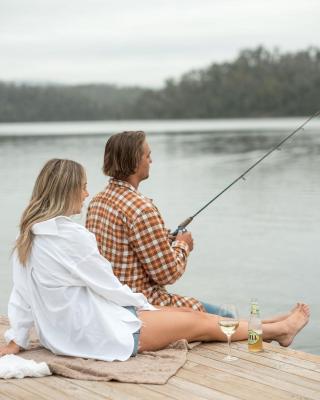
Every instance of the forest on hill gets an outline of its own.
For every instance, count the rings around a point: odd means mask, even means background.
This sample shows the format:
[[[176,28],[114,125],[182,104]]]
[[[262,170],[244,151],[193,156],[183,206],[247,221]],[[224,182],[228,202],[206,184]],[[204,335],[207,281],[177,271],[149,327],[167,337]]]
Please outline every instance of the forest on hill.
[[[260,117],[295,116],[308,115],[320,109],[320,49],[313,47],[293,53],[283,53],[278,50],[270,51],[262,47],[254,49],[242,50],[233,62],[214,63],[206,68],[188,71],[177,79],[167,79],[162,89],[151,89],[139,87],[120,87],[109,84],[63,85],[45,85],[23,84],[0,81],[0,122],[58,121],[105,120],[132,119],[174,119],[207,118]]]

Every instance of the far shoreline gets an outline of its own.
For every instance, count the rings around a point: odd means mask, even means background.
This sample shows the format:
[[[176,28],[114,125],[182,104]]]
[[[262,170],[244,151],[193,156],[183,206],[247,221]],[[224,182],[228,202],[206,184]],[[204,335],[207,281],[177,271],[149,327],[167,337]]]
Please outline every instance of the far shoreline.
[[[0,123],[0,137],[21,136],[25,137],[30,136],[67,135],[88,135],[111,134],[115,132],[127,130],[145,130],[148,134],[202,132],[255,131],[253,132],[270,130],[287,131],[296,128],[308,118],[307,116],[297,117],[237,118],[205,119],[183,119],[149,120],[109,120],[87,121],[67,121],[33,122],[12,122]],[[310,124],[308,129],[320,128],[320,119],[315,118]]]

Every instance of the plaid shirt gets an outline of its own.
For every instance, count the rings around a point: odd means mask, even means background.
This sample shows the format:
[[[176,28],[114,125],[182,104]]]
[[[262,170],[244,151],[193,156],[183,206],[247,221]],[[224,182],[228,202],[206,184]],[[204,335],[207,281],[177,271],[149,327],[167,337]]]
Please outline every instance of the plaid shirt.
[[[87,215],[86,226],[96,237],[100,253],[111,262],[115,274],[123,284],[127,284],[135,292],[142,292],[151,304],[165,306],[183,306],[203,311],[204,309],[200,302],[190,297],[185,297],[175,294],[171,294],[166,291],[165,285],[174,283],[185,271],[189,249],[187,243],[180,241],[175,241],[170,245],[168,233],[160,214],[152,201],[141,194],[129,183],[111,178],[106,190],[96,195],[90,202]]]

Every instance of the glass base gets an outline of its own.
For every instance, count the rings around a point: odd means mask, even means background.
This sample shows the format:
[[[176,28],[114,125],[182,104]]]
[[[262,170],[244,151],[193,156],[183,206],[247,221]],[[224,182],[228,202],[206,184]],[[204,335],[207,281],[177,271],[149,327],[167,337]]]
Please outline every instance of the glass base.
[[[225,357],[224,356],[223,361],[229,361],[227,362],[234,361],[238,360],[238,358],[233,356],[229,356],[229,355]]]

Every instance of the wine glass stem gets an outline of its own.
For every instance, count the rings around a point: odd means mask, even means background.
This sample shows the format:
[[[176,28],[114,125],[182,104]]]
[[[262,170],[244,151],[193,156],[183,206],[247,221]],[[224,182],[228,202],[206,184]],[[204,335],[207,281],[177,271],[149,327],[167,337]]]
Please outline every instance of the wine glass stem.
[[[230,356],[231,358],[231,335],[227,335],[228,345],[229,358]]]

